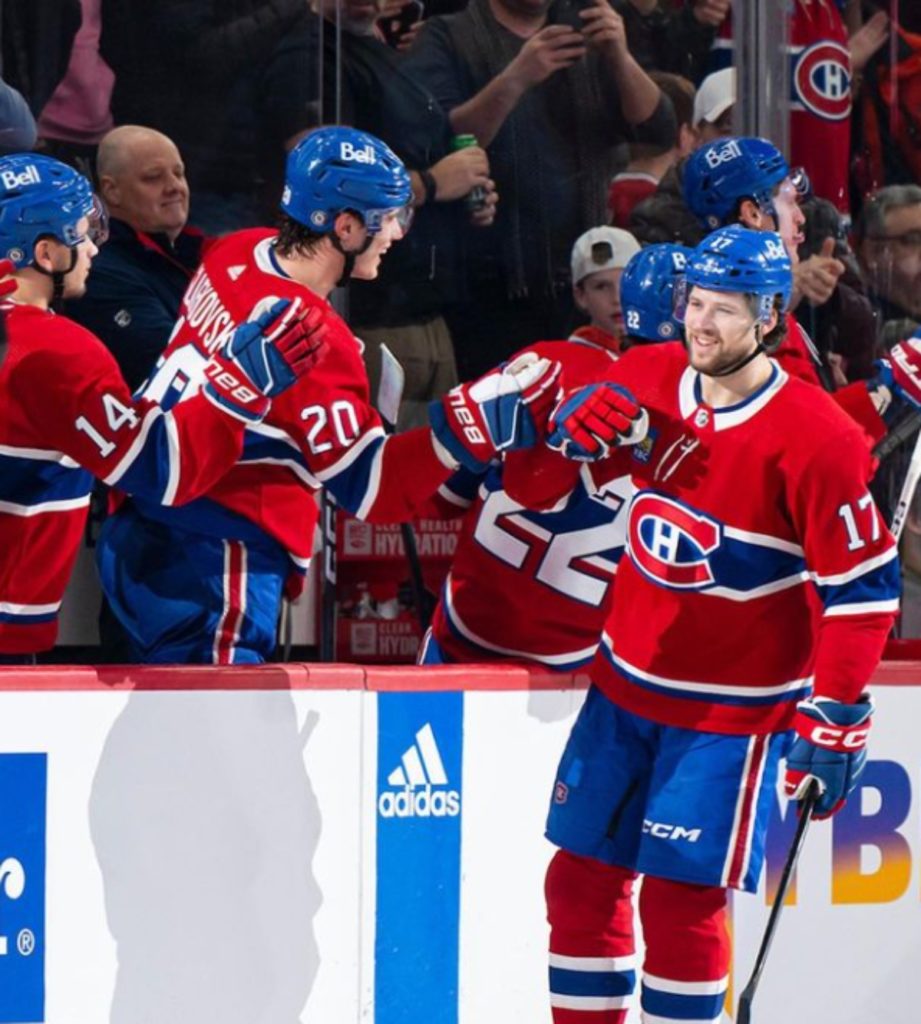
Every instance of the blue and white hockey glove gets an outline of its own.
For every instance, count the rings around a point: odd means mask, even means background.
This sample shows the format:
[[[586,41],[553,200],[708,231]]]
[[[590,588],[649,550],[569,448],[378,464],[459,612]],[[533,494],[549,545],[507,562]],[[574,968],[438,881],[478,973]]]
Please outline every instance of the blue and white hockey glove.
[[[614,447],[634,444],[643,440],[648,430],[648,415],[625,387],[608,382],[599,382],[584,387],[571,393],[560,402],[550,417],[548,445],[570,459],[577,461],[596,461],[606,458]]]
[[[429,417],[436,451],[443,462],[451,468],[462,466],[475,472],[482,472],[501,452],[533,446],[544,429],[549,412],[558,399],[561,363],[538,357],[534,352],[525,352],[510,363],[504,364],[473,382],[459,385],[429,405]]]
[[[914,409],[921,409],[921,335],[917,334],[905,341],[897,343],[889,350],[888,357],[875,362],[876,374],[866,381],[866,385],[881,415],[887,424],[901,412],[900,406],[908,405]]]
[[[827,697],[814,697],[798,703],[794,726],[797,735],[787,757],[785,784],[786,795],[792,799],[802,799],[810,782],[813,778],[818,782],[820,794],[813,817],[826,819],[840,810],[864,769],[867,755],[865,747],[874,705],[871,697],[864,693],[855,704],[845,704]]]
[[[315,367],[325,353],[327,328],[322,310],[318,307],[305,308],[300,299],[280,299],[254,320],[241,324],[222,351],[206,367],[207,384],[205,390],[212,399],[232,413],[246,420],[259,421],[267,410],[266,399],[280,394]]]

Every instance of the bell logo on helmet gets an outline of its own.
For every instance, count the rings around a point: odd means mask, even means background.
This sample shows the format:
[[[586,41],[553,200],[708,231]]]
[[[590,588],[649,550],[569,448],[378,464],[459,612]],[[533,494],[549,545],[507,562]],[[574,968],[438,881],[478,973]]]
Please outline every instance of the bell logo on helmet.
[[[786,250],[782,242],[772,239],[765,240],[765,252],[768,258],[773,259],[782,259],[786,257]]]
[[[705,153],[705,158],[708,165],[711,169],[715,169],[724,163],[740,157],[742,153],[738,140],[732,139],[721,146],[709,148]]]
[[[367,144],[360,148],[355,147],[350,141],[343,141],[340,145],[340,158],[345,161],[361,163],[362,164],[374,164],[376,161],[374,149],[373,145]]]
[[[9,190],[28,185],[41,183],[41,179],[38,168],[33,164],[29,164],[25,169],[18,173],[8,169],[0,171],[0,180],[5,188]]]

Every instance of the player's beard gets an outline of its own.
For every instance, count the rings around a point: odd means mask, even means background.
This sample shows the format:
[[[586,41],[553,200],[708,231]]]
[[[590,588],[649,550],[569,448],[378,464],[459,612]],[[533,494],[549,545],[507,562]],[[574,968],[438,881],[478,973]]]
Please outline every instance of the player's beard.
[[[714,361],[707,360],[704,365],[699,364],[694,357],[693,343],[688,343],[689,360],[693,368],[699,373],[714,377],[730,375],[736,367],[741,368],[743,364],[749,363],[758,350],[759,344],[755,338],[750,346],[743,353],[736,349],[732,352],[721,352]],[[747,328],[744,333],[741,337],[748,334],[749,328]]]

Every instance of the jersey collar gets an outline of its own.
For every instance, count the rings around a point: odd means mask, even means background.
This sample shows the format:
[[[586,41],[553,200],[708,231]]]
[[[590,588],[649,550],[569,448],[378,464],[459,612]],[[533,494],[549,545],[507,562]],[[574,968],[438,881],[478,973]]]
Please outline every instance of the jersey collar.
[[[264,273],[290,280],[290,275],[285,272],[278,261],[274,248],[275,237],[267,237],[258,242],[254,250],[254,260],[258,269]]]
[[[761,387],[742,401],[731,406],[711,410],[713,415],[713,430],[718,431],[728,429],[748,421],[769,403],[788,379],[788,374],[771,358],[772,371],[769,378]],[[688,365],[679,381],[679,406],[682,418],[686,420],[691,420],[696,410],[705,404],[702,397],[700,374]]]

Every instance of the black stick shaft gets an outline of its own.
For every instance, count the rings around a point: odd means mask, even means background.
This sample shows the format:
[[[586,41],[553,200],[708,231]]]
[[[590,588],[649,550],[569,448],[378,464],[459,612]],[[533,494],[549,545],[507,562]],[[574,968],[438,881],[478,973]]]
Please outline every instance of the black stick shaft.
[[[786,896],[805,838],[808,827],[817,801],[820,794],[817,782],[813,781],[800,805],[800,816],[791,846],[784,867],[752,973],[740,997],[736,1024],[749,1024],[751,1011],[751,1004],[762,974],[774,939]]]

